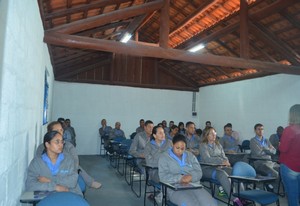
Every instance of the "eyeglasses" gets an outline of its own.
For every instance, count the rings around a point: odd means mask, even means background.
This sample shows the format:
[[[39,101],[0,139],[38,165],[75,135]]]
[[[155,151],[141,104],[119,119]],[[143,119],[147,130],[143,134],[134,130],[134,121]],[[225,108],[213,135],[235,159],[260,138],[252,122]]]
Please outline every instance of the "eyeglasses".
[[[63,140],[57,140],[59,139],[53,141],[56,145],[63,144],[66,142]]]

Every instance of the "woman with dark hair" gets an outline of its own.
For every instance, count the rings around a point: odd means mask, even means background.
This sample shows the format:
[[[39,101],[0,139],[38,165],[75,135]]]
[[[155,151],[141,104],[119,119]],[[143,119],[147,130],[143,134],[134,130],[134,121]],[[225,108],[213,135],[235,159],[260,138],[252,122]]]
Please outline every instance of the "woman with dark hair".
[[[173,147],[171,148],[160,156],[158,165],[159,171],[159,177],[161,181],[169,183],[178,183],[182,184],[195,183],[199,183],[202,176],[202,171],[198,161],[194,155],[188,151],[186,151],[186,137],[181,134],[176,134],[173,139]],[[204,188],[199,189],[191,189],[176,191],[169,189],[168,194],[170,201],[177,205],[194,206],[217,206],[217,202],[212,197]]]
[[[72,157],[69,155],[62,152],[63,151],[64,141],[62,135],[57,131],[52,131],[45,134],[43,142],[45,148],[43,154],[40,156],[36,156],[31,162],[28,168],[26,183],[26,191],[50,191],[65,192],[67,191],[82,195],[82,193],[77,183],[78,177],[76,166]]]
[[[158,161],[161,154],[166,151],[170,148],[172,147],[172,142],[169,140],[165,138],[165,135],[163,127],[157,126],[155,126],[152,131],[151,137],[149,142],[146,144],[145,149],[145,156],[146,164],[149,166],[154,167],[158,167]],[[158,171],[156,170],[151,170],[150,174],[150,179],[151,179],[156,182],[159,182]]]
[[[172,141],[173,137],[177,134],[179,129],[178,129],[177,125],[173,125],[169,128],[170,130],[168,134],[166,134],[168,139]]]
[[[299,148],[300,142],[300,104],[296,104],[291,107],[289,113],[289,126],[285,128],[281,137],[279,146],[280,154],[280,173],[288,199],[288,206],[294,206],[299,205],[300,183],[300,152]]]
[[[178,133],[184,135],[185,135],[186,131],[184,127],[184,123],[183,122],[179,122],[178,127]]]

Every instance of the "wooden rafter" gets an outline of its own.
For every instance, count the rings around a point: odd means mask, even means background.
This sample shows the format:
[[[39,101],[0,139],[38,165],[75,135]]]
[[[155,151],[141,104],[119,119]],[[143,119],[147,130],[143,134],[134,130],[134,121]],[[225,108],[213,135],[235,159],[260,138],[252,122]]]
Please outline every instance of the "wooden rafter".
[[[98,27],[114,21],[122,20],[141,15],[146,13],[150,13],[159,9],[163,6],[163,0],[158,0],[148,3],[147,3],[140,5],[122,9],[103,14],[98,16],[91,17],[87,19],[78,20],[78,21],[56,27],[54,28],[47,31],[55,31],[68,34],[71,34],[83,31],[89,29]]]
[[[51,44],[70,47],[96,50],[130,55],[135,56],[140,56],[169,59],[187,62],[191,62],[196,63],[209,65],[230,67],[237,68],[253,68],[265,71],[276,73],[296,74],[300,75],[300,67],[296,66],[291,66],[273,63],[254,60],[249,60],[240,58],[219,56],[207,54],[197,54],[175,49],[166,49],[159,47],[155,47],[140,45],[138,43],[130,41],[126,44],[111,41],[71,35],[64,34],[51,32],[46,32],[44,38],[44,42]]]

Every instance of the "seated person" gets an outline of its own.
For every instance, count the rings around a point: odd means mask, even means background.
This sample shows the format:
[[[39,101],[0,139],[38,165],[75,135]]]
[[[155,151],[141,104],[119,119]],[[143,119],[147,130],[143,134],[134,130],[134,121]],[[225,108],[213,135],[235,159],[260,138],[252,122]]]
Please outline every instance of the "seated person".
[[[183,122],[179,122],[178,127],[179,131],[178,129],[178,133],[185,135],[186,131],[184,127],[184,123]]]
[[[175,125],[173,124],[170,128],[170,130],[168,134],[165,134],[167,138],[168,139],[172,141],[173,137],[177,134],[179,129],[178,129],[177,125]]]
[[[282,126],[278,126],[276,132],[276,134],[272,134],[269,138],[269,140],[273,147],[276,149],[278,155],[279,150],[278,149],[280,141],[280,139],[283,133],[284,129]]]
[[[232,169],[228,159],[225,155],[222,145],[218,142],[217,138],[217,134],[214,128],[207,126],[203,134],[203,141],[200,145],[201,162],[206,163],[218,164],[223,165],[218,167],[214,166],[202,166],[203,173],[203,177],[210,179],[214,179],[218,180],[224,189],[227,195],[229,196],[230,192],[231,183],[228,177],[232,173]],[[237,198],[232,197],[232,202],[233,200],[234,205],[242,205],[241,201]],[[219,194],[222,196],[224,195],[222,189]]]
[[[64,141],[62,135],[56,131],[52,131],[45,134],[43,141],[44,146],[45,150],[41,156],[36,156],[31,162],[28,168],[28,172],[26,181],[25,185],[27,191],[43,191],[72,192],[82,196],[82,193],[79,186],[77,182],[78,178],[77,168],[75,164],[74,160],[68,153],[63,153]]]
[[[145,158],[144,151],[146,144],[150,139],[152,133],[153,127],[153,123],[150,119],[145,122],[144,131],[136,134],[133,140],[129,150],[129,154],[137,158]],[[136,162],[140,171],[142,172],[143,170],[142,163],[143,165],[143,160],[139,159]]]
[[[121,124],[120,122],[116,122],[115,124],[115,128],[110,131],[109,138],[111,140],[113,140],[117,138],[126,138],[125,135],[124,131],[122,130],[121,129]]]
[[[254,131],[255,129],[256,136],[251,139],[250,141],[251,157],[254,158],[261,158],[269,160],[273,159],[272,158],[272,156],[276,154],[276,150],[269,141],[269,140],[264,137],[263,134],[264,128],[262,124],[259,123],[254,126]],[[276,162],[271,161],[257,160],[258,161],[254,161],[254,167],[257,172],[261,174],[278,178],[278,174],[279,166]]]
[[[172,140],[173,144],[172,148],[165,152],[160,156],[158,164],[159,178],[162,181],[169,183],[176,183],[187,184],[192,182],[195,183],[199,183],[202,176],[202,171],[198,161],[194,155],[190,152],[186,150],[186,144],[187,144],[185,136],[181,134],[176,134]],[[217,206],[217,202],[212,197],[204,188],[199,189],[183,190],[176,191],[169,189],[167,190],[170,201],[177,205],[192,206]]]
[[[186,149],[195,155],[197,158],[198,159],[200,158],[199,145],[201,140],[199,136],[196,135],[195,130],[195,124],[192,122],[190,121],[186,123],[186,133],[185,135],[187,139],[187,144]]]
[[[101,183],[100,183],[96,181],[89,175],[86,172],[79,164],[79,160],[75,147],[71,143],[66,141],[64,144],[63,150],[64,154],[69,154],[73,159],[75,163],[76,168],[77,171],[80,170],[80,174],[84,180],[84,181],[86,184],[88,186],[92,188],[97,189],[101,187]],[[47,131],[49,132],[52,131],[56,131],[63,135],[64,131],[62,127],[60,122],[52,121],[54,122],[49,123],[47,127]],[[45,149],[44,144],[40,144],[42,145],[39,145],[36,151],[36,157],[40,157],[43,153],[44,149]]]
[[[136,129],[136,133],[143,132],[144,130],[144,123],[145,125],[144,119],[140,119],[139,124],[141,125],[137,128]]]
[[[112,127],[108,126],[107,127],[107,123],[106,119],[102,119],[101,122],[102,127],[100,129],[99,127],[99,132],[100,138],[103,138],[104,142],[104,147],[107,147],[109,142],[109,136],[110,132],[112,129]]]
[[[145,153],[146,166],[147,165],[153,167],[158,167],[158,161],[161,154],[171,148],[172,144],[171,140],[165,138],[165,136],[164,129],[161,127],[155,126],[152,131],[152,134],[149,142],[146,143],[144,154]],[[158,174],[158,170],[150,170],[150,179],[156,182],[159,182]]]
[[[232,127],[230,123],[229,123],[224,126],[224,135],[220,140],[220,144],[222,145],[223,149],[227,156],[229,160],[231,165],[234,165],[235,162],[242,161],[247,162],[246,156],[241,154],[242,155],[229,155],[231,154],[235,154],[240,152],[239,143],[237,139],[233,137],[232,132]]]

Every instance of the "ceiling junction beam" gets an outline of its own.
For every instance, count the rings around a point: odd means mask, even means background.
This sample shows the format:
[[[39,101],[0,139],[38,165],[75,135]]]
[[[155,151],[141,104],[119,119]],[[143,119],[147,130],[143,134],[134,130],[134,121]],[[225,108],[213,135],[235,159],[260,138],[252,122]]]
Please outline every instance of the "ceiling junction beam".
[[[246,0],[240,0],[240,57],[242,58],[249,59],[250,57],[250,52],[249,54],[250,49],[249,44],[249,38],[248,19],[248,5]]]
[[[150,13],[162,8],[164,1],[165,0],[157,0],[152,2],[143,4],[142,5],[134,6],[107,13],[102,14],[98,16],[91,17],[86,19],[79,20],[71,23],[55,27],[46,31],[52,31],[64,33],[68,34],[72,34],[76,33],[93,28],[95,28],[112,22],[126,19],[145,14],[146,13]]]
[[[218,56],[209,54],[197,54],[186,51],[174,49],[164,49],[166,48],[147,46],[138,44],[132,41],[130,41],[125,44],[118,42],[106,40],[96,39],[85,37],[71,35],[51,32],[45,32],[44,40],[46,43],[76,48],[87,49],[110,52],[115,53],[126,54],[134,56],[141,56],[148,57],[169,59],[187,62],[190,62],[202,64],[227,67],[242,68],[246,69],[251,68],[276,73],[296,74],[300,75],[300,66],[292,66],[268,62],[264,62],[255,60],[249,60],[241,58],[231,57]]]

